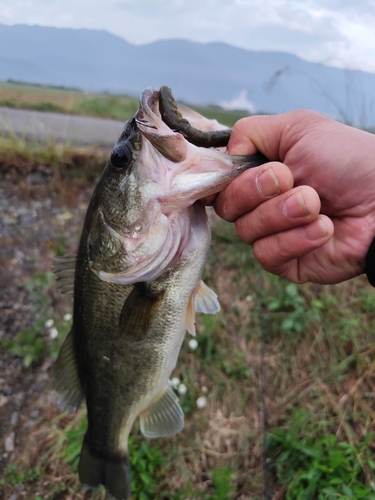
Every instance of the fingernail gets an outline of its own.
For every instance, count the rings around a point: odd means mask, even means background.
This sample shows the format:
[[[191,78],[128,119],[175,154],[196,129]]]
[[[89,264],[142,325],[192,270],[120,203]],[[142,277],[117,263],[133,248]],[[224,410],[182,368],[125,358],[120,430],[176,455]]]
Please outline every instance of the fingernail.
[[[257,188],[260,193],[267,197],[273,196],[279,193],[280,189],[279,188],[279,183],[277,178],[272,169],[271,168],[264,171],[258,175],[255,182]]]
[[[315,240],[323,238],[327,234],[327,230],[323,221],[321,220],[317,220],[302,228],[301,229],[302,232],[308,240]]]
[[[305,203],[303,197],[301,193],[298,192],[293,194],[286,198],[283,204],[286,215],[291,218],[296,218],[304,216],[308,214]]]

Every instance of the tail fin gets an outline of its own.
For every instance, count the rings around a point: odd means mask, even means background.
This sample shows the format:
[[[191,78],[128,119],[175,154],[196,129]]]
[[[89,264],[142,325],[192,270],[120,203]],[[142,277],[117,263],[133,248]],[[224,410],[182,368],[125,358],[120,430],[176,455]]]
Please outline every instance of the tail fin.
[[[103,483],[108,493],[116,500],[129,500],[131,496],[131,488],[130,465],[128,455],[116,458],[110,458],[92,453],[87,443],[87,433],[86,435],[83,444],[80,456],[80,461],[78,470],[81,483],[89,487],[96,487]]]

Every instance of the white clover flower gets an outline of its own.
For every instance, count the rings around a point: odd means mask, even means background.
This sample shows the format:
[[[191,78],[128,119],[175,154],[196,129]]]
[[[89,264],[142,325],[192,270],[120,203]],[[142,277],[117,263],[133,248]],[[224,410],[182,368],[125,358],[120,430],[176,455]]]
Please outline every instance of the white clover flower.
[[[47,328],[51,328],[54,323],[54,320],[52,319],[48,319],[45,323],[45,325],[43,325]]]
[[[171,381],[170,379],[170,383],[174,389],[177,389],[180,384],[180,380],[176,377],[174,377]]]
[[[49,336],[51,340],[52,338],[52,340],[57,338],[58,334],[58,330],[54,327],[49,329]]]
[[[182,383],[181,383],[178,388],[178,392],[181,396],[185,395],[187,391],[187,387]]]
[[[202,409],[206,407],[207,402],[207,398],[205,396],[201,396],[196,400],[196,404],[198,409]]]
[[[203,386],[201,389],[201,390],[203,394],[207,394],[208,390],[206,386]]]
[[[72,314],[70,313],[66,313],[63,317],[64,321],[70,321],[72,318]]]
[[[196,350],[198,346],[198,343],[196,339],[191,339],[189,342],[189,346],[191,350]]]

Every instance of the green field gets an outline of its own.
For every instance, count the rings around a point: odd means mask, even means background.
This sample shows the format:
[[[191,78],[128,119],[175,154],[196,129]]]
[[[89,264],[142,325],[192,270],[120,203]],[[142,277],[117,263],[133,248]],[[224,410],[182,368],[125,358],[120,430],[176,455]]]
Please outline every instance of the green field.
[[[66,89],[46,87],[15,83],[0,82],[0,106],[34,110],[66,113],[116,119],[126,120],[135,113],[138,108],[138,98],[123,95],[99,94],[89,93]],[[229,111],[216,106],[203,107],[191,105],[191,107],[209,118],[215,118],[220,122],[231,127],[238,119],[248,115],[246,111]]]

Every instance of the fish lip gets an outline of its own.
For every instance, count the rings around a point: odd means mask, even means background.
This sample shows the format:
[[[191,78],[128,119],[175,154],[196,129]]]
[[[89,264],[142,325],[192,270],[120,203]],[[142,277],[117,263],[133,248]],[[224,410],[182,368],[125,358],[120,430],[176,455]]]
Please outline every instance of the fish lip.
[[[187,118],[182,115],[175,100],[170,88],[166,86],[161,86],[159,93],[159,110],[162,120],[173,130],[181,134],[191,143],[198,147],[211,148],[227,147],[232,130],[233,129],[227,129],[211,131],[203,131],[193,127]]]
[[[174,163],[180,163],[186,159],[188,145],[185,138],[179,133],[170,128],[166,122],[162,118],[160,110],[160,91],[150,87],[143,91],[140,101],[140,107],[138,112],[135,116],[135,120],[142,136],[150,142],[154,149],[158,151],[164,158]]]
[[[140,109],[136,114],[137,116],[141,110],[147,114],[156,114],[154,108],[156,103],[158,112],[160,96],[160,91],[153,87],[148,87],[142,92],[140,100]]]

